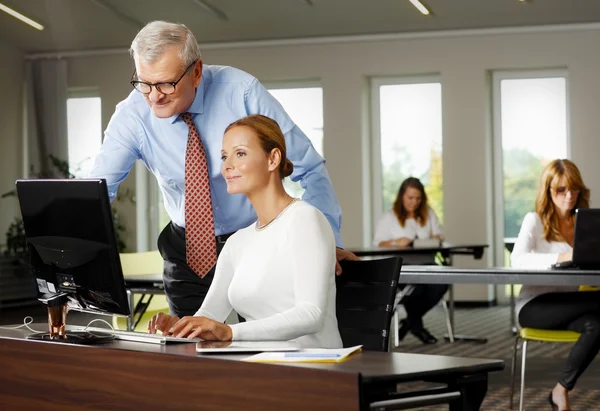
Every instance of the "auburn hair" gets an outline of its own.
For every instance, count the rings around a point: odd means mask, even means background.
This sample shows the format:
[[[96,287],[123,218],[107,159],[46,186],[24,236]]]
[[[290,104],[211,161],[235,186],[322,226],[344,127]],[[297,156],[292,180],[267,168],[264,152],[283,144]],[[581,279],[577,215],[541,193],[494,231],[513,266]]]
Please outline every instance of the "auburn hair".
[[[535,209],[543,224],[543,238],[547,241],[566,241],[559,230],[559,216],[552,198],[552,190],[556,190],[564,179],[563,185],[570,190],[579,190],[577,201],[574,207],[568,215],[571,220],[575,220],[575,210],[579,208],[589,208],[590,191],[584,184],[580,172],[575,164],[571,161],[567,159],[557,159],[550,162],[545,168],[542,173],[538,192],[535,203]]]
[[[428,217],[428,205],[427,196],[423,185],[418,178],[410,177],[403,181],[399,189],[397,196],[393,205],[393,210],[401,226],[404,228],[408,213],[403,204],[403,196],[408,188],[414,188],[420,191],[421,197],[421,203],[414,213],[416,222],[422,227],[426,224]]]

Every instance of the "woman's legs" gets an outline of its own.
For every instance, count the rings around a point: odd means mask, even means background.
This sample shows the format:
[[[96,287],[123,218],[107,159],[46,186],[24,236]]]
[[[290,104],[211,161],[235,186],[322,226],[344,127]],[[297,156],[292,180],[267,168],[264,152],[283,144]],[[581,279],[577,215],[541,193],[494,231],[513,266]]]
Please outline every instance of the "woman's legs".
[[[442,284],[417,284],[410,295],[405,296],[402,301],[407,313],[407,319],[410,325],[410,328],[414,330],[423,328],[423,324],[422,317],[441,300],[448,288],[448,285]]]
[[[569,330],[581,333],[580,337],[569,354],[563,370],[559,378],[557,386],[553,390],[553,397],[560,409],[568,409],[567,392],[573,389],[578,379],[596,356],[600,350],[600,292],[573,292],[571,293],[551,293],[538,296],[524,306],[519,314],[519,323],[524,327],[559,330]]]

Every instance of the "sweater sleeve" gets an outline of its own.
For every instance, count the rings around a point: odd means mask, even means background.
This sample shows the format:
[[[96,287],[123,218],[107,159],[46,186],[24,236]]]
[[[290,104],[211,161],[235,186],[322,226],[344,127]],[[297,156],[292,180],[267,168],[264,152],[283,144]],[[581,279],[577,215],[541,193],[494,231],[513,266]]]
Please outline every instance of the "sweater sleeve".
[[[373,246],[377,248],[381,242],[395,239],[391,228],[393,223],[390,220],[390,212],[385,212],[380,218],[377,224],[373,240]]]
[[[443,229],[435,212],[432,208],[429,208],[429,214],[431,221],[431,233],[432,237],[435,236],[442,236],[443,234]]]
[[[323,327],[325,309],[331,287],[335,287],[334,280],[335,254],[335,240],[333,232],[324,215],[314,207],[307,207],[298,211],[290,221],[290,225],[286,231],[289,235],[285,240],[285,251],[277,257],[286,262],[287,271],[283,274],[291,276],[294,289],[294,307],[266,318],[231,325],[233,340],[289,340],[319,332]]]
[[[213,280],[208,292],[200,308],[195,314],[195,316],[203,316],[223,323],[233,309],[228,297],[228,292],[234,273],[234,267],[231,256],[231,250],[234,242],[232,237],[227,241],[218,257]]]
[[[542,253],[536,252],[536,242],[542,239],[542,223],[536,213],[530,212],[525,216],[517,239],[511,254],[511,266],[517,268],[535,269],[548,268],[558,260],[559,253]]]

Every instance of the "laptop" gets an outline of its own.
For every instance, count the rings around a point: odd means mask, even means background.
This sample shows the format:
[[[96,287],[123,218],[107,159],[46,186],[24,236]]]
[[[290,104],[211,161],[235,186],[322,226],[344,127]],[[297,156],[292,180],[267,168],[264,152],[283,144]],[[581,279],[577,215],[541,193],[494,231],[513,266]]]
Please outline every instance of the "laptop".
[[[442,241],[441,239],[433,238],[421,239],[417,238],[413,240],[412,244],[413,248],[417,249],[422,248],[438,248],[442,245]]]
[[[595,209],[590,208],[586,209],[576,209],[575,229],[573,247],[573,256],[572,260],[559,263],[553,264],[551,268],[558,269],[574,268],[581,269],[600,269],[600,209]]]
[[[202,341],[197,343],[196,348],[197,353],[202,354],[224,354],[247,353],[274,352],[284,352],[299,351],[300,347],[296,342],[292,341],[225,341],[221,342],[215,341]]]

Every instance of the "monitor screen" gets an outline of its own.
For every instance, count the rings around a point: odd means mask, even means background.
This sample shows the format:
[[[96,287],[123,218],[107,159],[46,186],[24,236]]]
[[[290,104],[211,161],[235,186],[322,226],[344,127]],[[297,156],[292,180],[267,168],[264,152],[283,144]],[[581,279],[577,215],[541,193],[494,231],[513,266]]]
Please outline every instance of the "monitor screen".
[[[17,180],[16,185],[24,226],[32,273],[37,283],[40,300],[54,294],[64,294],[68,299],[69,309],[104,314],[129,315],[130,311],[116,242],[110,205],[105,180],[99,179],[58,179],[54,180]]]

